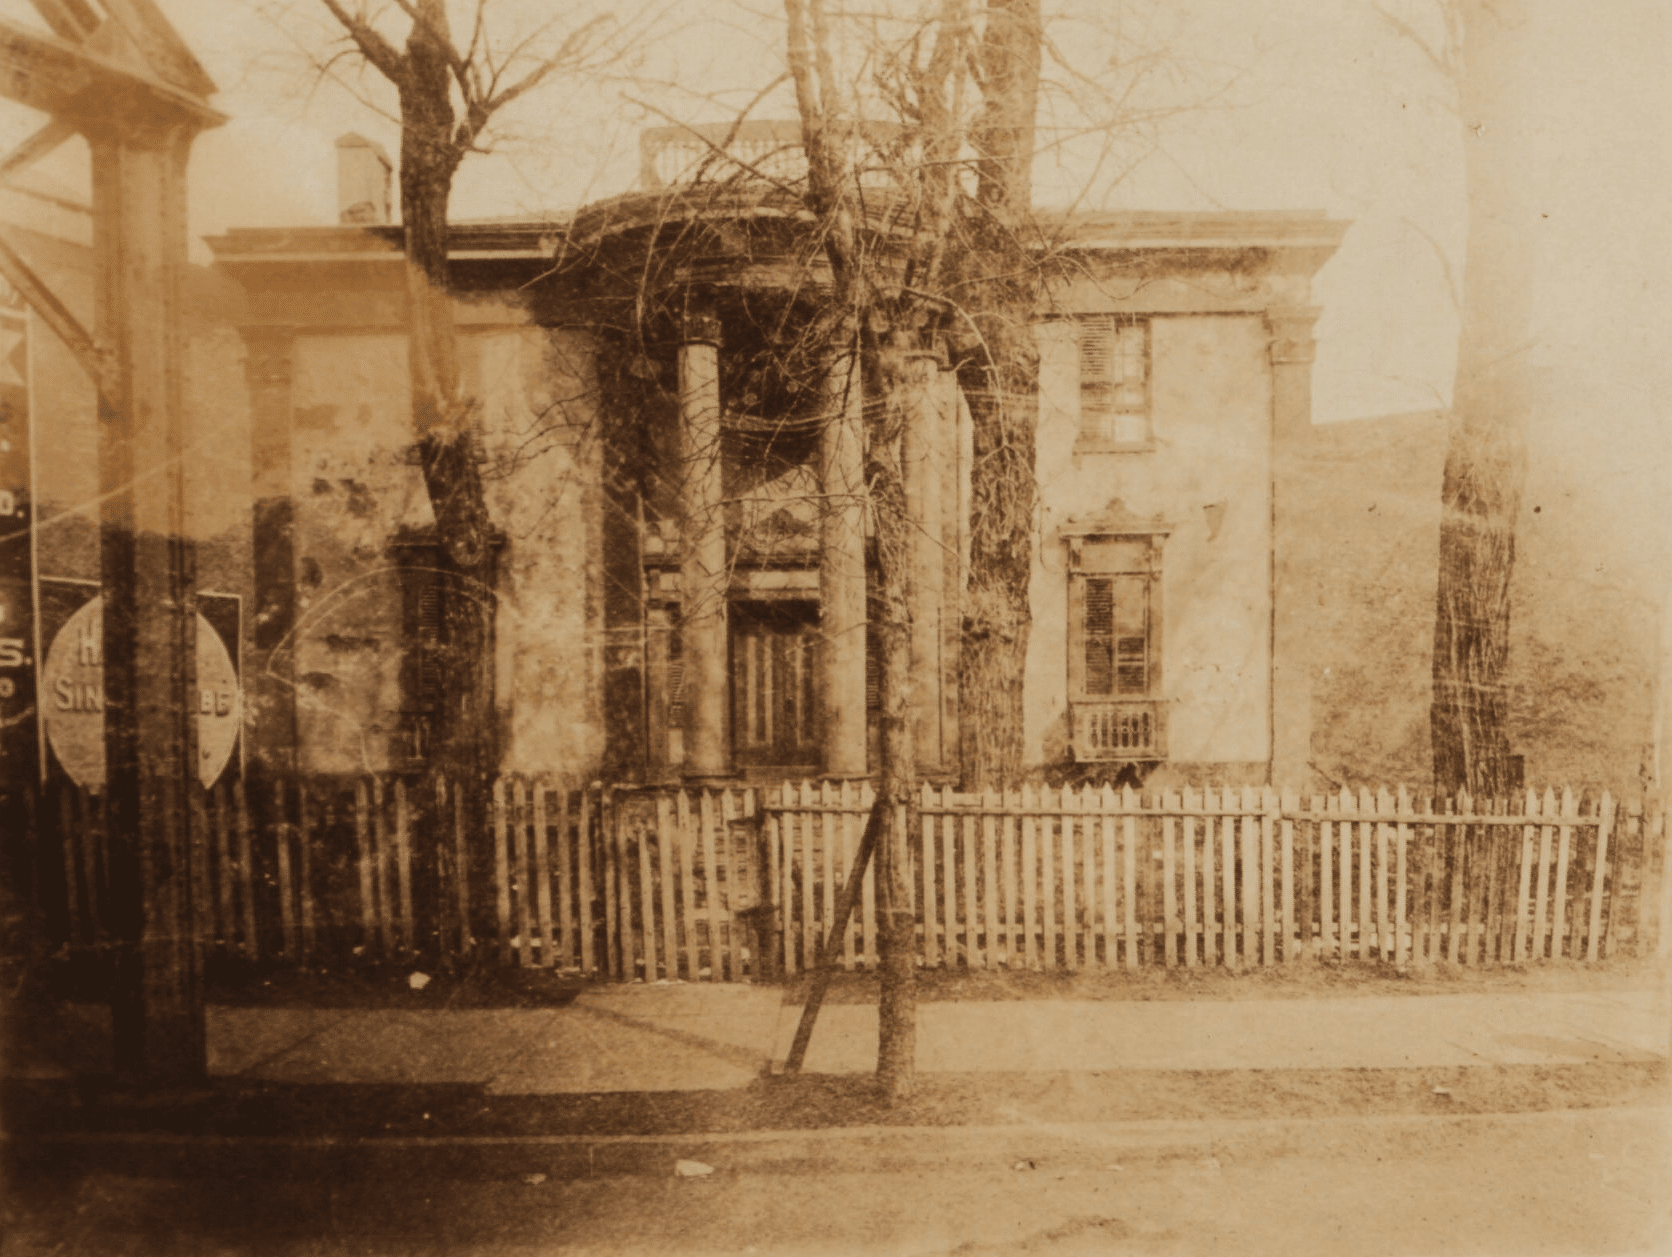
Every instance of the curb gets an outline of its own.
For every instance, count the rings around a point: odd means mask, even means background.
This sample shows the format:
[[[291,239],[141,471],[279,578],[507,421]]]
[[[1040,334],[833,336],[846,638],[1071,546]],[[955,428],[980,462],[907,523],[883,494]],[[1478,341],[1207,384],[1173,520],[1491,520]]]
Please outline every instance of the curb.
[[[624,1176],[670,1177],[678,1160],[702,1162],[719,1175],[875,1173],[948,1166],[1050,1170],[1117,1170],[1125,1166],[1195,1159],[1215,1168],[1235,1159],[1295,1157],[1361,1159],[1420,1156],[1440,1143],[1517,1137],[1559,1141],[1595,1138],[1667,1140],[1672,1130],[1672,1105],[1449,1116],[1410,1115],[1308,1119],[1173,1120],[966,1127],[872,1127],[668,1136],[479,1136],[367,1139],[80,1134],[0,1137],[0,1157],[10,1174],[112,1173],[151,1178],[239,1179],[256,1176],[344,1181],[425,1176],[470,1180],[542,1175],[555,1181]]]

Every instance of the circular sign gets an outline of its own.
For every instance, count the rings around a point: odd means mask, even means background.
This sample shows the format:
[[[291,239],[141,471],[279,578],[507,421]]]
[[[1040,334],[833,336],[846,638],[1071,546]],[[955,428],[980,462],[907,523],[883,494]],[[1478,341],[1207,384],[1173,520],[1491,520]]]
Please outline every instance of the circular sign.
[[[56,635],[46,657],[41,708],[49,743],[63,768],[76,784],[92,791],[102,790],[106,779],[104,724],[104,679],[102,657],[102,598],[95,597],[74,613]],[[197,687],[192,705],[197,717],[198,749],[197,775],[205,787],[211,786],[223,772],[235,746],[241,722],[241,696],[233,662],[219,634],[202,615],[197,616],[196,665]]]

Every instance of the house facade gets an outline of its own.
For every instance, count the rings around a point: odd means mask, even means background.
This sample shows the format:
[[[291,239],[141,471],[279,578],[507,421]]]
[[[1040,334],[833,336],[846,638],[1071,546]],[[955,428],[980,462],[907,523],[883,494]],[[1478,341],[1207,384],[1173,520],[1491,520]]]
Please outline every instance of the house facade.
[[[825,274],[798,206],[756,182],[682,183],[678,135],[649,135],[641,189],[559,218],[456,225],[451,253],[467,391],[480,407],[483,469],[498,540],[492,578],[468,589],[442,572],[409,419],[400,234],[388,219],[388,159],[352,136],[339,147],[343,226],[230,232],[211,241],[218,271],[238,285],[251,466],[250,752],[262,762],[320,772],[417,769],[427,762],[446,598],[492,600],[497,754],[503,769],[628,780],[864,774],[875,760],[875,677],[865,625],[869,530],[862,507],[864,390],[818,335]],[[1124,214],[1049,219],[1052,276],[1037,314],[1039,502],[1025,694],[1027,761],[1048,773],[1261,781],[1284,776],[1283,712],[1306,709],[1304,660],[1286,653],[1282,568],[1285,442],[1310,429],[1311,279],[1338,245],[1346,225],[1307,213]],[[972,482],[970,417],[947,358],[928,356],[902,450],[913,533],[913,718],[923,773],[955,775],[959,748],[957,667]]]

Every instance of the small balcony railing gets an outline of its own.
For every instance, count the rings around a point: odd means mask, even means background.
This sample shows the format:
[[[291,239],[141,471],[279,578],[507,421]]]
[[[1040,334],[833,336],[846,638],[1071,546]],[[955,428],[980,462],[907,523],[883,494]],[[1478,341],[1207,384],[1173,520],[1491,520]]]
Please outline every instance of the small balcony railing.
[[[722,123],[650,128],[640,133],[640,191],[656,191],[701,178],[709,182],[766,181],[792,185],[805,178],[807,169],[799,121],[752,120],[739,123]],[[883,149],[900,134],[898,125],[885,123],[866,123],[858,128],[853,157],[862,184],[873,187],[890,181],[890,173],[880,155]]]
[[[1096,762],[1161,759],[1166,756],[1166,704],[1159,700],[1088,700],[1071,703],[1072,744],[1074,757],[1078,762]]]

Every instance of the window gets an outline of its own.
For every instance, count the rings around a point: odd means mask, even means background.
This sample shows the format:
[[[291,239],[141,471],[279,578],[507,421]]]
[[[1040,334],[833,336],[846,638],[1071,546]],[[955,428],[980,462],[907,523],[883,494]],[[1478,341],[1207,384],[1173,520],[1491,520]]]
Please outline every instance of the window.
[[[1085,447],[1120,449],[1145,449],[1150,444],[1149,349],[1149,320],[1115,315],[1088,316],[1079,321],[1080,406],[1081,410],[1080,444]]]
[[[1073,749],[1077,761],[1155,759],[1165,755],[1165,708],[1162,700],[1160,647],[1161,539],[1159,534],[1134,536],[1083,535],[1069,536],[1069,694]]]
[[[413,547],[402,555],[405,561],[401,574],[403,637],[399,725],[395,735],[396,753],[415,763],[428,760],[441,711],[443,670],[446,666],[445,577],[437,569],[434,549]]]

